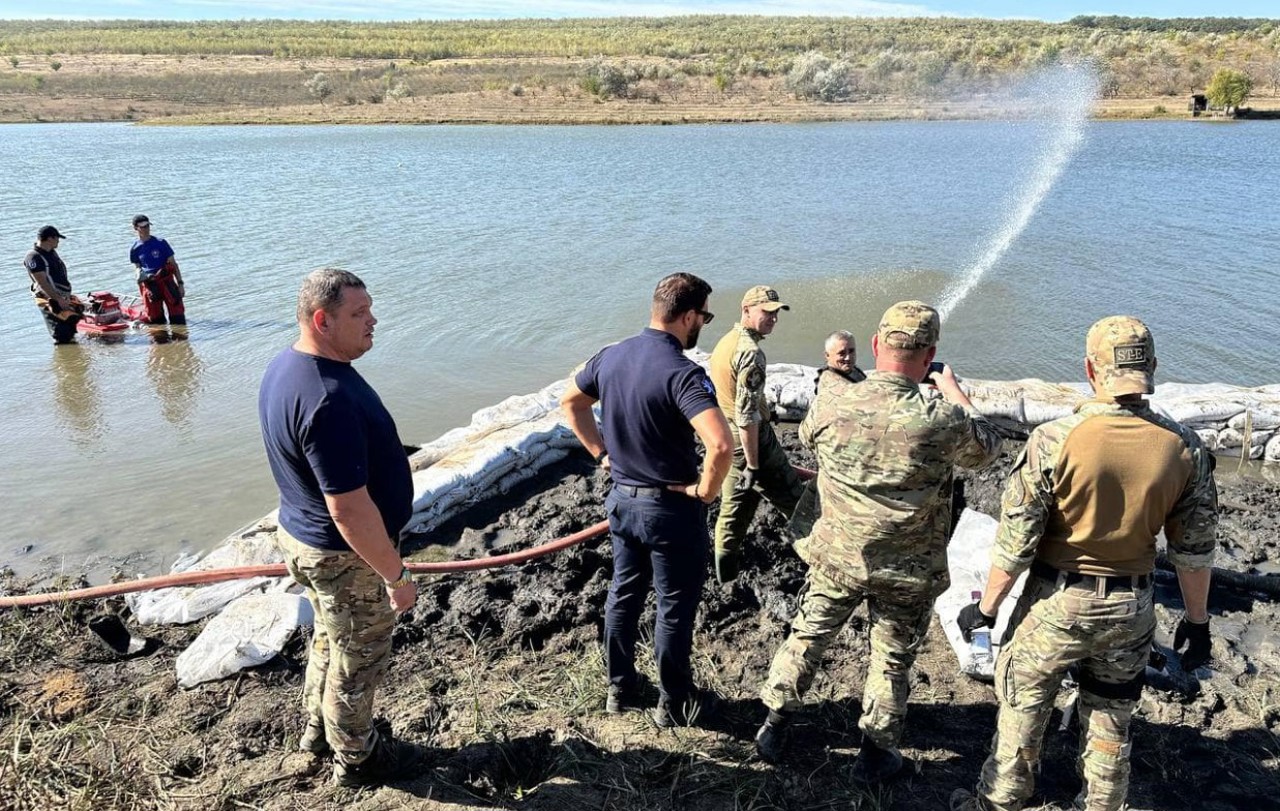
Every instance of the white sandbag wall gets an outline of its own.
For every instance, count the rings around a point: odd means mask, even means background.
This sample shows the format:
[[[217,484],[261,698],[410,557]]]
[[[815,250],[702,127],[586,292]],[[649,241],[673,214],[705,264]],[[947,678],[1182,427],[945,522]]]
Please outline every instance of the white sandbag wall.
[[[1149,399],[1154,409],[1195,430],[1209,448],[1222,456],[1280,462],[1280,384],[1249,388],[1217,383],[1205,384],[1160,383]],[[979,412],[1003,424],[1027,430],[1046,422],[1071,413],[1077,404],[1091,395],[1088,383],[1051,383],[1035,379],[992,381],[971,379],[960,382]],[[792,364],[770,365],[765,394],[780,419],[802,419],[814,394],[815,367]]]

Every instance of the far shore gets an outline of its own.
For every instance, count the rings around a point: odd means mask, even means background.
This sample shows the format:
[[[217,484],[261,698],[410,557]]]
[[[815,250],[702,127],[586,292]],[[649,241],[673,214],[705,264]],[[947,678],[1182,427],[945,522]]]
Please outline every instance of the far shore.
[[[784,76],[738,76],[725,83],[707,75],[638,82],[623,96],[603,96],[586,91],[580,81],[583,59],[440,59],[421,67],[370,59],[301,59],[229,56],[203,58],[86,54],[82,55],[12,57],[17,63],[0,80],[0,123],[59,123],[125,121],[154,125],[443,124],[490,124],[591,125],[713,123],[1011,119],[1025,117],[1025,110],[980,94],[957,98],[871,95],[830,103],[799,99],[787,89]],[[1208,115],[1192,119],[1188,95],[1098,99],[1091,114],[1097,120],[1228,120]],[[1251,96],[1245,106],[1257,118],[1280,118],[1280,95]],[[400,97],[386,88],[387,70],[416,78],[420,92]],[[303,89],[309,79],[322,73],[333,78],[333,88],[321,99]]]

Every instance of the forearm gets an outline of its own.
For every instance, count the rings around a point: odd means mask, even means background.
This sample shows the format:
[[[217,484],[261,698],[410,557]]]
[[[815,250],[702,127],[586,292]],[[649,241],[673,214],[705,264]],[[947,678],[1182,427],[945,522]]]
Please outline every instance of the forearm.
[[[1207,602],[1212,570],[1211,568],[1195,569],[1176,567],[1177,574],[1185,608],[1186,617],[1193,623],[1202,623],[1208,621]]]
[[[696,493],[702,498],[710,494],[718,494],[732,465],[733,454],[731,446],[712,451],[708,451],[704,458],[704,462]]]
[[[1011,590],[1018,576],[1006,571],[997,566],[992,566],[989,572],[986,585],[978,608],[989,617],[994,617],[998,612],[1000,606]]]
[[[739,429],[739,437],[743,451],[745,463],[748,468],[756,469],[759,465],[759,456],[758,447],[759,443],[760,423],[752,421]]]
[[[583,446],[593,458],[597,458],[607,450],[592,411],[591,404],[564,404],[562,408],[566,422]]]
[[[384,580],[390,582],[399,579],[404,564],[394,540],[389,537],[379,511],[363,489],[363,499],[358,496],[346,499],[333,497],[326,495],[331,515],[340,533],[354,552],[358,555]]]
[[[62,294],[55,288],[49,278],[47,273],[30,274],[46,298],[58,300],[62,299]]]

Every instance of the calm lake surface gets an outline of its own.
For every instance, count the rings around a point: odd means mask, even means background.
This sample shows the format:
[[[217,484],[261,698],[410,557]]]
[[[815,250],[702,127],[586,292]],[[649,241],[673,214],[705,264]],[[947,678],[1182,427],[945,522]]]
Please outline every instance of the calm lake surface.
[[[368,282],[379,318],[374,349],[356,365],[380,392],[409,444],[428,441],[506,395],[530,392],[563,375],[599,347],[642,328],[653,284],[668,271],[693,270],[717,287],[710,306],[720,317],[701,342],[706,350],[732,325],[740,295],[752,283],[773,283],[793,307],[765,346],[771,361],[819,362],[822,337],[839,327],[857,334],[861,363],[870,365],[868,338],[885,306],[903,297],[932,300],[982,252],[1009,218],[1018,192],[1034,173],[1046,134],[1030,123],[915,123],[645,127],[317,127],[155,128],[121,125],[16,125],[0,128],[0,242],[9,270],[0,289],[0,510],[0,562],[21,570],[98,567],[104,555],[151,571],[166,568],[180,549],[204,549],[276,506],[256,421],[256,390],[267,361],[294,338],[293,309],[300,278],[314,267],[338,264]],[[1098,317],[1123,312],[1141,315],[1155,330],[1162,380],[1258,385],[1280,381],[1280,125],[1147,123],[1090,123],[1082,146],[1019,239],[944,326],[940,356],[970,377],[1082,380],[1083,331]],[[156,233],[172,242],[187,281],[190,340],[163,344],[133,332],[121,343],[54,348],[30,299],[21,261],[39,226],[52,223],[69,236],[60,249],[76,290],[132,291],[130,218],[150,214]]]

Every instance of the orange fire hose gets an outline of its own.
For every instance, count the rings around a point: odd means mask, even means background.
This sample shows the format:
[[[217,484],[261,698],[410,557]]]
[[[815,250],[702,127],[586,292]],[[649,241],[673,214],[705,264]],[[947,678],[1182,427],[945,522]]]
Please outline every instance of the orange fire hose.
[[[166,588],[201,585],[258,577],[283,577],[288,575],[284,563],[236,567],[171,574],[72,590],[13,596],[0,596],[0,608],[29,607],[118,596],[124,594]],[[608,521],[602,521],[578,532],[538,546],[508,554],[466,560],[430,563],[407,562],[406,566],[411,573],[431,574],[452,573],[488,569],[521,563],[558,552],[604,534],[608,531]],[[802,478],[810,478],[816,474],[804,468],[795,467]]]

